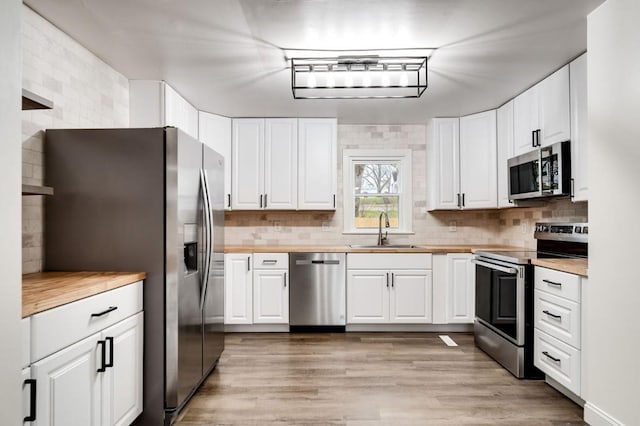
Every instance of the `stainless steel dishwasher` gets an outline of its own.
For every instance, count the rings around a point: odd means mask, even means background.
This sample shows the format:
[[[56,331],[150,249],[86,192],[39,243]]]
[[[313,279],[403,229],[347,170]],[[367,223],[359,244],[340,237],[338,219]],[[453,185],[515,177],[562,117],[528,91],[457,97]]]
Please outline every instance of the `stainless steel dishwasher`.
[[[346,253],[290,253],[290,284],[290,316],[290,331],[322,330],[331,331],[344,331],[346,323]]]

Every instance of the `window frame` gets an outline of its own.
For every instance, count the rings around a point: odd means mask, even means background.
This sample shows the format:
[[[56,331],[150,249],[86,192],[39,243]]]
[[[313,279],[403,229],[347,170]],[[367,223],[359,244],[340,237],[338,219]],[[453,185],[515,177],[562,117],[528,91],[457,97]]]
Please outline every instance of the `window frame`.
[[[364,234],[369,235],[378,233],[378,228],[356,228],[353,214],[355,201],[354,166],[358,163],[397,163],[399,167],[399,179],[398,228],[382,228],[390,234],[413,234],[412,225],[413,210],[412,189],[412,151],[408,149],[344,149],[343,154],[343,221],[344,227],[343,234]]]

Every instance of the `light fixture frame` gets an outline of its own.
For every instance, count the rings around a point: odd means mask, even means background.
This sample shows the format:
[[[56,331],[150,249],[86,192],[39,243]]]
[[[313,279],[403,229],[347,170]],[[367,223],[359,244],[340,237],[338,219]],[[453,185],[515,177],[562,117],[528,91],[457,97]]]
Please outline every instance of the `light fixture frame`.
[[[428,86],[428,75],[427,68],[429,56],[389,56],[367,55],[350,55],[348,56],[324,57],[299,57],[290,58],[291,70],[291,88],[294,99],[375,99],[392,98],[396,99],[409,98],[419,98],[424,92]],[[299,84],[298,76],[310,72],[351,72],[355,74],[359,72],[398,72],[415,73],[415,84],[399,85],[368,85],[356,84],[349,86],[341,85],[316,85],[312,86]],[[344,95],[329,94],[325,96],[320,94],[326,89],[330,89],[333,93],[337,90],[344,89],[349,91]],[[317,93],[311,96],[303,94],[307,91],[312,91]],[[396,88],[400,94],[388,94]],[[362,92],[356,95],[352,92]],[[394,68],[389,71],[389,67]]]

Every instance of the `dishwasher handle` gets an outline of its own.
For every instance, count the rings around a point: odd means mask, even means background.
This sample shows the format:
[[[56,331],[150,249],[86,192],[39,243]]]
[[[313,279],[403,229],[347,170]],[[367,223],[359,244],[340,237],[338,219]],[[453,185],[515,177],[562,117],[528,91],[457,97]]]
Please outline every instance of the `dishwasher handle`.
[[[296,260],[295,264],[298,265],[336,265],[340,264],[340,260]]]

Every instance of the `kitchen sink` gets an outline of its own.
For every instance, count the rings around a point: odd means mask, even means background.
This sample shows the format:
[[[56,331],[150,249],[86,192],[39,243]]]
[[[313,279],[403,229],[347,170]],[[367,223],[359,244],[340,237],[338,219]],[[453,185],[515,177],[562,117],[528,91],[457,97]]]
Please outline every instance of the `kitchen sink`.
[[[418,246],[412,245],[404,245],[401,244],[397,245],[382,245],[384,246],[376,245],[349,245],[350,248],[374,249],[402,249],[415,248]]]

